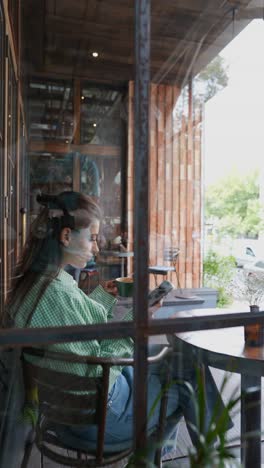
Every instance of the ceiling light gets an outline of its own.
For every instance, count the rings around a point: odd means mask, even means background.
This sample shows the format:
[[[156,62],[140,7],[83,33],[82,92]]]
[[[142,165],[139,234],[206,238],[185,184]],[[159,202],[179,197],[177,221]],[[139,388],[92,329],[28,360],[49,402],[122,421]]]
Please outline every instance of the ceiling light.
[[[65,143],[68,144],[69,142],[69,140],[66,140]]]
[[[84,100],[86,98],[83,96],[81,96],[81,99]]]
[[[95,123],[93,123],[93,127],[96,127],[98,125]]]
[[[99,56],[98,52],[94,51],[93,53],[92,51],[92,55],[95,59],[96,58]]]

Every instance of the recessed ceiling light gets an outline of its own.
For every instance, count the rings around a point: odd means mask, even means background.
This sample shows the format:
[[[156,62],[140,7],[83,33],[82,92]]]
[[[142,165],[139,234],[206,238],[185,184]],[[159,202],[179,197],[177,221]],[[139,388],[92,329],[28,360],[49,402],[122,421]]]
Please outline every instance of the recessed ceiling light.
[[[93,127],[96,127],[98,125],[95,123],[93,123]]]
[[[69,142],[69,140],[66,140],[65,143],[68,144]]]
[[[96,58],[99,56],[98,52],[94,51],[93,53],[92,51],[92,55],[95,59]]]
[[[86,98],[83,96],[81,96],[81,99],[84,100]]]

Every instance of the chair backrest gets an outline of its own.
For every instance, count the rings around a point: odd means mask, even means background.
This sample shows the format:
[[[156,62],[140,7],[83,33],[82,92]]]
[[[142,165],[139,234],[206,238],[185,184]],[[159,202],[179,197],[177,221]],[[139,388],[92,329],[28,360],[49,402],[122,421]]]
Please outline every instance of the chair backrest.
[[[172,262],[176,261],[177,258],[179,254],[180,250],[179,248],[175,247],[171,247],[169,248],[165,248],[164,251],[164,261]]]
[[[47,433],[57,424],[62,424],[67,426],[97,424],[97,446],[95,456],[87,461],[85,465],[80,460],[70,459],[73,466],[104,466],[106,459],[110,463],[114,463],[122,458],[126,457],[132,452],[132,448],[123,450],[106,458],[104,452],[104,440],[107,408],[110,367],[114,365],[133,366],[135,361],[131,358],[104,358],[80,356],[74,354],[49,351],[32,348],[24,348],[23,356],[24,377],[29,388],[34,384],[38,386],[39,409],[39,416],[36,431],[36,442],[38,447],[43,454],[56,461],[61,462],[65,461],[65,457],[59,455],[44,444],[51,442],[56,445],[56,438],[51,438]],[[88,376],[83,377],[41,366],[41,359],[45,359],[45,366],[49,362],[50,367],[55,366],[58,370],[60,362],[83,363],[83,364],[101,366],[102,370],[101,376],[94,378]],[[161,402],[161,409],[158,436],[161,440],[166,414],[167,397],[164,393]],[[158,362],[172,350],[165,346],[159,354],[148,358],[149,363]],[[167,382],[169,377],[168,373]]]

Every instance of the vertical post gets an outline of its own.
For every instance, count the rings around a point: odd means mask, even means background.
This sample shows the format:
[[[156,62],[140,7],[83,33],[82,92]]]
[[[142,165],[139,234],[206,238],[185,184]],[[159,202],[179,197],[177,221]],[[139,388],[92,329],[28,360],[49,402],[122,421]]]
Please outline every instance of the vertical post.
[[[73,143],[76,145],[80,145],[81,133],[80,129],[81,123],[80,118],[81,120],[81,88],[80,79],[74,79],[74,100],[73,104],[74,114],[74,128]],[[73,163],[73,190],[78,191],[80,190],[80,158],[79,154],[74,156]]]
[[[148,321],[148,258],[149,252],[148,241],[148,159],[149,147],[148,143],[149,125],[149,90],[150,46],[150,0],[135,0],[135,85],[134,140],[134,220],[135,264],[134,303],[136,333],[135,346],[135,372],[134,415],[135,419],[134,430],[134,445],[136,450],[141,452],[146,446],[147,391],[147,349],[148,341],[145,331]],[[142,466],[142,462],[138,461],[136,466]]]
[[[261,377],[243,374],[241,374],[241,462],[245,468],[260,468],[261,466]]]
[[[3,292],[2,296],[4,301],[5,301],[7,297],[8,283],[9,278],[8,275],[9,270],[8,251],[8,219],[9,215],[8,210],[9,205],[8,194],[8,107],[9,89],[8,85],[9,75],[9,67],[8,50],[9,44],[8,37],[6,34],[5,39],[6,43],[5,50],[5,59],[4,72],[5,74],[4,91],[4,141],[3,146],[4,150],[3,154],[4,160],[4,172],[3,170],[4,178],[3,176],[4,183],[3,190],[4,194],[3,221],[3,258],[2,260],[4,264],[3,267]]]
[[[22,203],[21,196],[21,186],[22,182],[21,173],[22,162],[21,151],[21,143],[20,138],[21,132],[20,125],[21,127],[20,110],[21,84],[21,74],[20,70],[21,64],[21,0],[18,0],[18,6],[17,4],[18,12],[17,39],[18,56],[17,59],[18,74],[17,85],[17,113],[16,144],[16,195],[15,193],[16,201],[16,232],[19,233],[20,229],[23,230],[21,223],[20,216],[20,208]],[[16,254],[16,263],[20,255],[21,249],[23,244],[22,243],[19,235],[17,235],[15,250]]]

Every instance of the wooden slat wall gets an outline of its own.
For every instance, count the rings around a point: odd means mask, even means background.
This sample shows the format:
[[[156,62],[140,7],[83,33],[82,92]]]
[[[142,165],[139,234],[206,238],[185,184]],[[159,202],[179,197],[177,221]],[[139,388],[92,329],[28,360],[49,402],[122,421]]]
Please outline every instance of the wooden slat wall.
[[[165,85],[159,85],[157,88],[157,126],[158,124],[157,133],[157,165],[158,169],[156,182],[154,179],[151,183],[152,190],[156,194],[157,202],[157,206],[150,206],[150,215],[157,209],[157,227],[155,232],[151,232],[151,236],[157,236],[157,264],[163,264],[163,254],[165,242],[164,243],[165,223],[165,218],[164,214],[165,204],[165,186],[164,182],[165,176],[165,155],[166,157],[165,148]],[[150,247],[150,264],[153,264],[152,257],[152,252],[154,249]],[[155,110],[155,103],[152,107],[152,111]],[[155,164],[155,161],[150,161],[150,164]]]
[[[134,159],[134,114],[133,110],[134,106],[134,83],[129,81],[128,98],[128,155],[127,162],[128,166],[127,171],[127,212],[128,234],[128,251],[134,251],[133,242],[133,222],[134,200],[134,192],[133,188],[134,178],[133,179],[134,165],[133,161]],[[127,263],[127,273],[130,274],[133,270],[133,260],[130,258],[128,258]]]
[[[180,254],[178,260],[178,272],[181,287],[200,287],[201,255],[200,249],[201,231],[201,119],[201,111],[194,113],[191,85],[184,91],[185,97],[180,95],[180,90],[174,86],[151,84],[150,126],[150,189],[149,193],[150,211],[149,227],[150,239],[150,265],[165,264],[163,257],[165,247],[180,247]],[[133,102],[134,90],[133,83],[129,84],[129,119],[128,142],[128,215],[129,249],[133,250],[133,154],[134,150],[133,141]],[[186,104],[181,112],[175,112],[176,106],[182,99]],[[168,278],[176,285],[178,280],[173,272]],[[150,286],[154,287],[154,279],[150,274]],[[128,272],[132,272],[132,262],[130,262]]]
[[[202,269],[201,260],[202,262],[201,249],[202,219],[201,215],[202,207],[202,196],[201,173],[201,152],[202,130],[202,115],[201,108],[197,110],[195,117],[193,129],[194,141],[194,161],[193,165],[194,175],[194,192],[193,215],[193,287],[199,287],[202,273]]]

